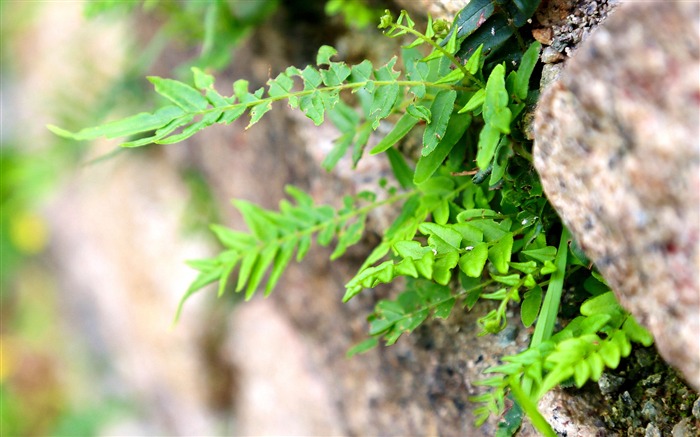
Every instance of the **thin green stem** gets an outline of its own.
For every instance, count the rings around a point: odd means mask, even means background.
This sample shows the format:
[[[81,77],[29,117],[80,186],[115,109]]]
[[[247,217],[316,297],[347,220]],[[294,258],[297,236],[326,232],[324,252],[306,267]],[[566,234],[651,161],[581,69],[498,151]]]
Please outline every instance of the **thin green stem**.
[[[557,437],[557,435],[554,431],[551,426],[541,414],[538,410],[536,403],[532,401],[524,388],[519,383],[515,376],[508,377],[508,384],[510,387],[510,391],[517,402],[530,419],[534,427],[543,435],[547,437]]]
[[[552,273],[543,304],[530,344],[530,349],[535,348],[552,336],[556,320],[559,310],[563,289],[563,285],[566,274],[566,269],[568,246],[570,235],[566,227],[563,227],[559,246],[555,260],[556,271]],[[522,387],[527,396],[531,395],[531,391],[533,382],[530,378],[524,377]]]
[[[418,309],[412,312],[405,313],[402,317],[396,319],[397,322],[401,320],[413,318],[417,313],[426,309],[434,309],[452,299],[457,299],[461,298],[471,292],[480,289],[482,289],[496,282],[492,279],[483,282],[473,287],[466,289],[454,294],[452,294],[448,297],[434,301],[429,304]],[[380,337],[385,333],[384,331],[375,336]]]
[[[452,54],[439,44],[432,39],[410,27],[398,24],[394,24],[395,27],[413,35],[431,45],[436,50],[442,53],[445,57],[449,59],[451,63],[461,70],[465,77],[469,79],[472,82],[476,84],[481,88],[485,88],[485,83],[480,80],[469,72],[463,64]]]
[[[243,108],[247,109],[252,107],[289,99],[307,96],[317,92],[326,93],[337,91],[351,90],[361,88],[366,86],[371,82],[376,86],[380,86],[397,85],[405,87],[409,87],[419,85],[423,85],[427,87],[433,87],[447,89],[455,89],[455,87],[449,84],[439,84],[431,82],[406,80],[388,81],[383,81],[378,80],[374,81],[365,81],[303,90],[277,96],[263,98],[247,102],[240,102],[228,105],[218,106],[205,109],[199,111],[187,113],[181,117],[199,116],[218,111],[228,111]]]
[[[402,200],[415,194],[416,190],[410,190],[387,198],[380,201],[371,203],[362,207],[341,215],[335,216],[330,220],[307,228],[302,230],[298,230],[282,236],[274,240],[259,240],[256,245],[257,250],[261,250],[270,244],[281,245],[285,242],[291,239],[298,239],[304,236],[313,234],[321,231],[331,225],[336,226],[349,220],[355,217],[359,217],[366,214],[372,210],[380,207],[384,205],[393,203]]]

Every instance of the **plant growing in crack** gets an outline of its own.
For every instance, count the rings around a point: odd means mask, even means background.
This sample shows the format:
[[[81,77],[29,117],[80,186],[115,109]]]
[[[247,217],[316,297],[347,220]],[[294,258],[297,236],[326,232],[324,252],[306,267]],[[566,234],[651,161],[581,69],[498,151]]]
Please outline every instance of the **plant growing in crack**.
[[[540,51],[539,43],[526,45],[519,31],[534,12],[540,1],[473,0],[450,24],[428,18],[427,30],[420,32],[405,10],[396,18],[387,11],[379,25],[388,37],[411,39],[398,56],[377,67],[367,60],[353,66],[334,59],[337,50],[327,45],[319,48],[315,66],[289,67],[253,92],[245,79],[234,81],[230,97],[214,89],[214,77],[195,66],[192,83],[150,76],[155,91],[171,103],[156,110],[74,133],[52,126],[54,133],[77,140],[129,137],[122,147],[177,143],[214,124],[228,124],[248,114],[250,129],[280,100],[301,111],[318,126],[328,120],[341,132],[322,166],[329,171],[349,152],[355,164],[362,158],[371,135],[385,119],[394,126],[368,153],[386,155],[397,181],[382,200],[369,191],[345,198],[340,209],[314,203],[312,197],[295,187],[286,188],[291,200],[282,200],[274,212],[242,200],[234,201],[250,232],[239,232],[214,224],[211,228],[224,248],[216,257],[189,262],[199,273],[180,303],[207,285],[218,281],[218,294],[226,293],[230,276],[235,278],[235,289],[249,299],[264,285],[265,296],[272,292],[292,258],[302,261],[315,240],[321,247],[333,244],[332,261],[362,239],[367,215],[373,210],[389,204],[399,205],[401,211],[353,277],[346,282],[345,302],[367,289],[408,277],[406,289],[392,300],[380,300],[369,318],[369,338],[349,349],[349,355],[365,352],[381,343],[392,344],[431,317],[447,318],[455,308],[469,310],[481,299],[497,301],[498,306],[479,320],[480,335],[494,334],[505,328],[507,308],[519,305],[523,326],[535,326],[530,348],[519,354],[503,358],[504,363],[487,371],[496,375],[481,382],[491,390],[472,399],[483,404],[474,411],[480,424],[491,414],[502,415],[509,397],[521,408],[501,426],[504,433],[518,429],[523,410],[543,434],[554,434],[535,406],[544,393],[571,378],[577,386],[599,378],[604,368],[615,368],[631,349],[631,342],[651,345],[652,337],[621,309],[601,279],[570,247],[571,239],[548,204],[531,163],[530,143],[524,134],[523,114],[537,101],[538,89],[530,87]],[[583,273],[589,298],[581,305],[581,315],[555,334],[554,329],[566,281]],[[423,133],[419,156],[404,156],[400,141],[413,130]],[[343,94],[353,93],[357,108],[344,102]]]

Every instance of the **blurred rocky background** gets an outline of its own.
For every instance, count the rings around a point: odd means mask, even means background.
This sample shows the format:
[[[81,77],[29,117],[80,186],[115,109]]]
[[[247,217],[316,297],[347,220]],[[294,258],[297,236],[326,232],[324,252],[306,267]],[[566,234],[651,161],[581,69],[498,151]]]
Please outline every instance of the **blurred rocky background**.
[[[316,248],[303,264],[290,268],[272,297],[241,303],[239,296],[206,290],[188,300],[180,322],[172,324],[177,304],[195,274],[183,261],[208,256],[218,250],[206,227],[211,221],[242,229],[244,224],[228,200],[237,197],[275,208],[288,182],[300,186],[322,201],[337,205],[339,196],[366,188],[389,173],[385,161],[363,158],[357,171],[350,171],[348,162],[329,175],[319,167],[336,133],[330,126],[317,127],[280,104],[257,125],[245,132],[243,123],[212,127],[182,144],[120,151],[112,141],[83,144],[58,140],[44,128],[49,122],[72,130],[154,107],[146,75],[187,78],[190,64],[208,65],[216,74],[220,91],[226,95],[233,80],[246,77],[255,89],[286,66],[311,64],[320,44],[333,44],[350,64],[366,58],[381,62],[392,56],[397,46],[374,29],[378,9],[408,7],[418,17],[428,11],[450,18],[459,2],[373,2],[349,15],[336,14],[322,2],[261,0],[229,2],[205,2],[41,2],[7,1],[1,3],[2,225],[0,416],[3,436],[176,435],[495,435],[495,421],[475,429],[469,396],[479,393],[474,384],[499,357],[525,348],[530,333],[515,322],[497,337],[476,337],[475,320],[489,310],[488,304],[429,323],[391,347],[346,360],[345,351],[366,336],[366,318],[377,299],[390,295],[390,289],[370,290],[348,304],[340,304],[345,284],[373,243],[372,236],[331,267],[327,250]],[[560,390],[549,404],[548,419],[572,425],[569,436],[601,431],[605,435],[642,435],[646,432],[698,431],[693,418],[681,423],[677,412],[700,419],[698,396],[650,349],[635,350],[629,364],[582,391]],[[556,11],[534,27],[540,37],[572,34],[576,18],[588,14],[574,2],[548,1],[542,7]],[[557,63],[566,58],[573,42],[559,38]],[[599,1],[589,13],[604,18],[610,2]],[[387,217],[372,217],[378,229]]]

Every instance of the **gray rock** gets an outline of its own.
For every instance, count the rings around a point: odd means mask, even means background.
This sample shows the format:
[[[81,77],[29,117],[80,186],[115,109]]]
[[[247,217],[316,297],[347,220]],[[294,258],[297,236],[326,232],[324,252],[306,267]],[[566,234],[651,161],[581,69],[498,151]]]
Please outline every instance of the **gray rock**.
[[[691,418],[684,418],[678,423],[673,427],[672,434],[673,437],[693,437],[697,436],[696,429],[693,427]]]
[[[547,195],[581,246],[612,287],[621,303],[655,336],[657,348],[667,361],[680,369],[694,389],[700,389],[700,312],[698,240],[700,233],[700,148],[698,130],[700,91],[700,46],[697,36],[700,29],[700,7],[697,3],[656,2],[650,3],[624,4],[579,48],[556,84],[544,93],[536,114],[534,158]]]
[[[624,378],[619,377],[612,375],[608,373],[603,373],[598,381],[599,388],[603,394],[609,394],[617,392],[620,388],[624,382]]]
[[[653,400],[649,400],[644,403],[642,409],[641,414],[646,420],[653,421],[655,420],[658,414],[658,403]]]
[[[645,433],[645,437],[662,437],[662,435],[659,429],[654,424],[650,423],[646,426]]]

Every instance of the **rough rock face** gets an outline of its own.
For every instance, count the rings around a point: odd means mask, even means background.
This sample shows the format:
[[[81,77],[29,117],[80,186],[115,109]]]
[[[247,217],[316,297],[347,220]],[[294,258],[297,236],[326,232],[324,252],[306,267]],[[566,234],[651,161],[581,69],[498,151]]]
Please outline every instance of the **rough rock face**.
[[[655,335],[657,347],[664,358],[683,372],[689,383],[700,390],[700,305],[698,244],[700,221],[700,146],[699,142],[700,98],[700,7],[697,3],[653,2],[638,4],[624,4],[577,51],[558,80],[541,98],[535,121],[535,162],[547,195],[584,250],[612,287],[621,303]]]

